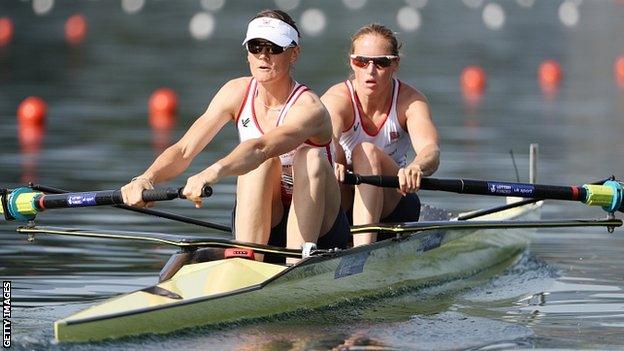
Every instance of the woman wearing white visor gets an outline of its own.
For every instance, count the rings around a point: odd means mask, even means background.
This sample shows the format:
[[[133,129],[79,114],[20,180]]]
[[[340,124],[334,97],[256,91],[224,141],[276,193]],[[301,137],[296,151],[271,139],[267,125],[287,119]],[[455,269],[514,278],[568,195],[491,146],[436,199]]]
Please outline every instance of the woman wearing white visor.
[[[193,159],[227,122],[235,123],[241,143],[228,155],[187,180],[183,193],[200,208],[202,202],[200,195],[203,185],[213,185],[225,176],[238,175],[236,204],[232,222],[236,240],[300,249],[305,242],[316,242],[319,248],[346,247],[349,233],[348,221],[340,206],[339,186],[333,172],[331,151],[332,129],[330,117],[317,95],[291,77],[291,70],[299,55],[299,33],[292,18],[282,10],[263,10],[249,24],[243,44],[246,48],[251,76],[230,80],[216,94],[205,111],[178,142],[163,152],[146,171],[121,189],[125,200],[128,205],[145,206],[140,196],[142,190],[177,176],[187,169]],[[268,256],[264,261],[276,259]]]

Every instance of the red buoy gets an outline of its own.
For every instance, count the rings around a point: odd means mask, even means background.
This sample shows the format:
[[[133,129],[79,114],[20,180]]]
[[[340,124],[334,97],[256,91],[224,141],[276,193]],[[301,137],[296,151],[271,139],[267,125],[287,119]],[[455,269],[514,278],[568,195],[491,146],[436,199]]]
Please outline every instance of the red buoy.
[[[82,43],[86,36],[88,26],[87,21],[84,15],[80,14],[75,14],[68,18],[65,24],[65,38],[68,43],[72,45],[76,45]]]
[[[622,55],[617,58],[614,64],[614,75],[615,79],[618,84],[619,85],[624,88],[624,55]]]
[[[14,28],[12,21],[7,17],[1,17],[0,20],[0,47],[9,44],[11,41],[13,36]]]
[[[558,86],[560,82],[563,77],[563,73],[560,65],[557,61],[553,60],[546,60],[541,63],[538,72],[538,76],[540,83],[543,87],[553,87]]]
[[[42,99],[38,97],[34,96],[30,96],[22,101],[19,106],[17,112],[17,116],[19,123],[24,124],[36,124],[40,125],[44,123],[47,112],[47,103]]]
[[[149,109],[150,115],[175,115],[178,105],[178,99],[176,93],[172,89],[168,88],[160,88],[153,92],[149,100]]]
[[[484,70],[480,67],[475,65],[471,65],[464,68],[461,74],[460,81],[461,87],[464,92],[473,93],[482,93],[486,86],[486,74]]]

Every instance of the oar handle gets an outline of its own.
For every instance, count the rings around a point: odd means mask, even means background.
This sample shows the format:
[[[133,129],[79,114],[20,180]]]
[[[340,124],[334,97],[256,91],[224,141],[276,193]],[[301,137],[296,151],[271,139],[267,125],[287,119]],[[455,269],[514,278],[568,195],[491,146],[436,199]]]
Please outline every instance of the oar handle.
[[[81,207],[114,205],[120,205],[124,203],[121,190],[107,190],[103,191],[66,193],[64,194],[51,194],[41,195],[35,198],[34,203],[38,210],[57,208]],[[144,202],[165,201],[179,198],[183,199],[187,198],[182,194],[184,187],[179,188],[145,189],[142,193],[142,199]],[[212,195],[212,188],[206,184],[202,190],[202,197],[208,197]]]
[[[367,184],[374,185],[379,187],[398,188],[399,184],[398,177],[396,176],[376,175],[372,175],[366,176],[350,172],[346,172],[344,181],[342,182],[345,184],[352,185]]]

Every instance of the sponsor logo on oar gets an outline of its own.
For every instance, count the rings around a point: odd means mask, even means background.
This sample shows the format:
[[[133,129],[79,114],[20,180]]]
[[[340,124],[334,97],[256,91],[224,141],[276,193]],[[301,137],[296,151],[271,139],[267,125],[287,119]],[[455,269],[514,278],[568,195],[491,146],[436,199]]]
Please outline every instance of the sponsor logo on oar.
[[[67,202],[68,206],[73,207],[88,206],[92,206],[96,204],[96,199],[95,201],[96,194],[94,193],[86,193],[77,195],[69,196],[68,195]]]

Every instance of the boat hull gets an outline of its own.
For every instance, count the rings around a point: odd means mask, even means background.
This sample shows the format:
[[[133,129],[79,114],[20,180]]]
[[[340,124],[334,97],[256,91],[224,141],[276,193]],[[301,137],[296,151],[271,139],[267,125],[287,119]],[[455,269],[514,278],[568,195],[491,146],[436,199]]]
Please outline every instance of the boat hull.
[[[311,257],[290,268],[282,266],[236,258],[185,266],[170,279],[155,286],[114,298],[55,323],[55,336],[58,341],[78,342],[98,340],[150,333],[166,333],[190,327],[247,320],[305,309],[312,309],[339,303],[353,298],[383,294],[395,289],[430,285],[470,276],[502,263],[511,261],[523,251],[530,240],[532,229],[465,229],[461,230],[439,230],[416,233],[328,255]],[[540,203],[507,210],[480,218],[496,220],[511,219],[533,220],[539,218]]]

